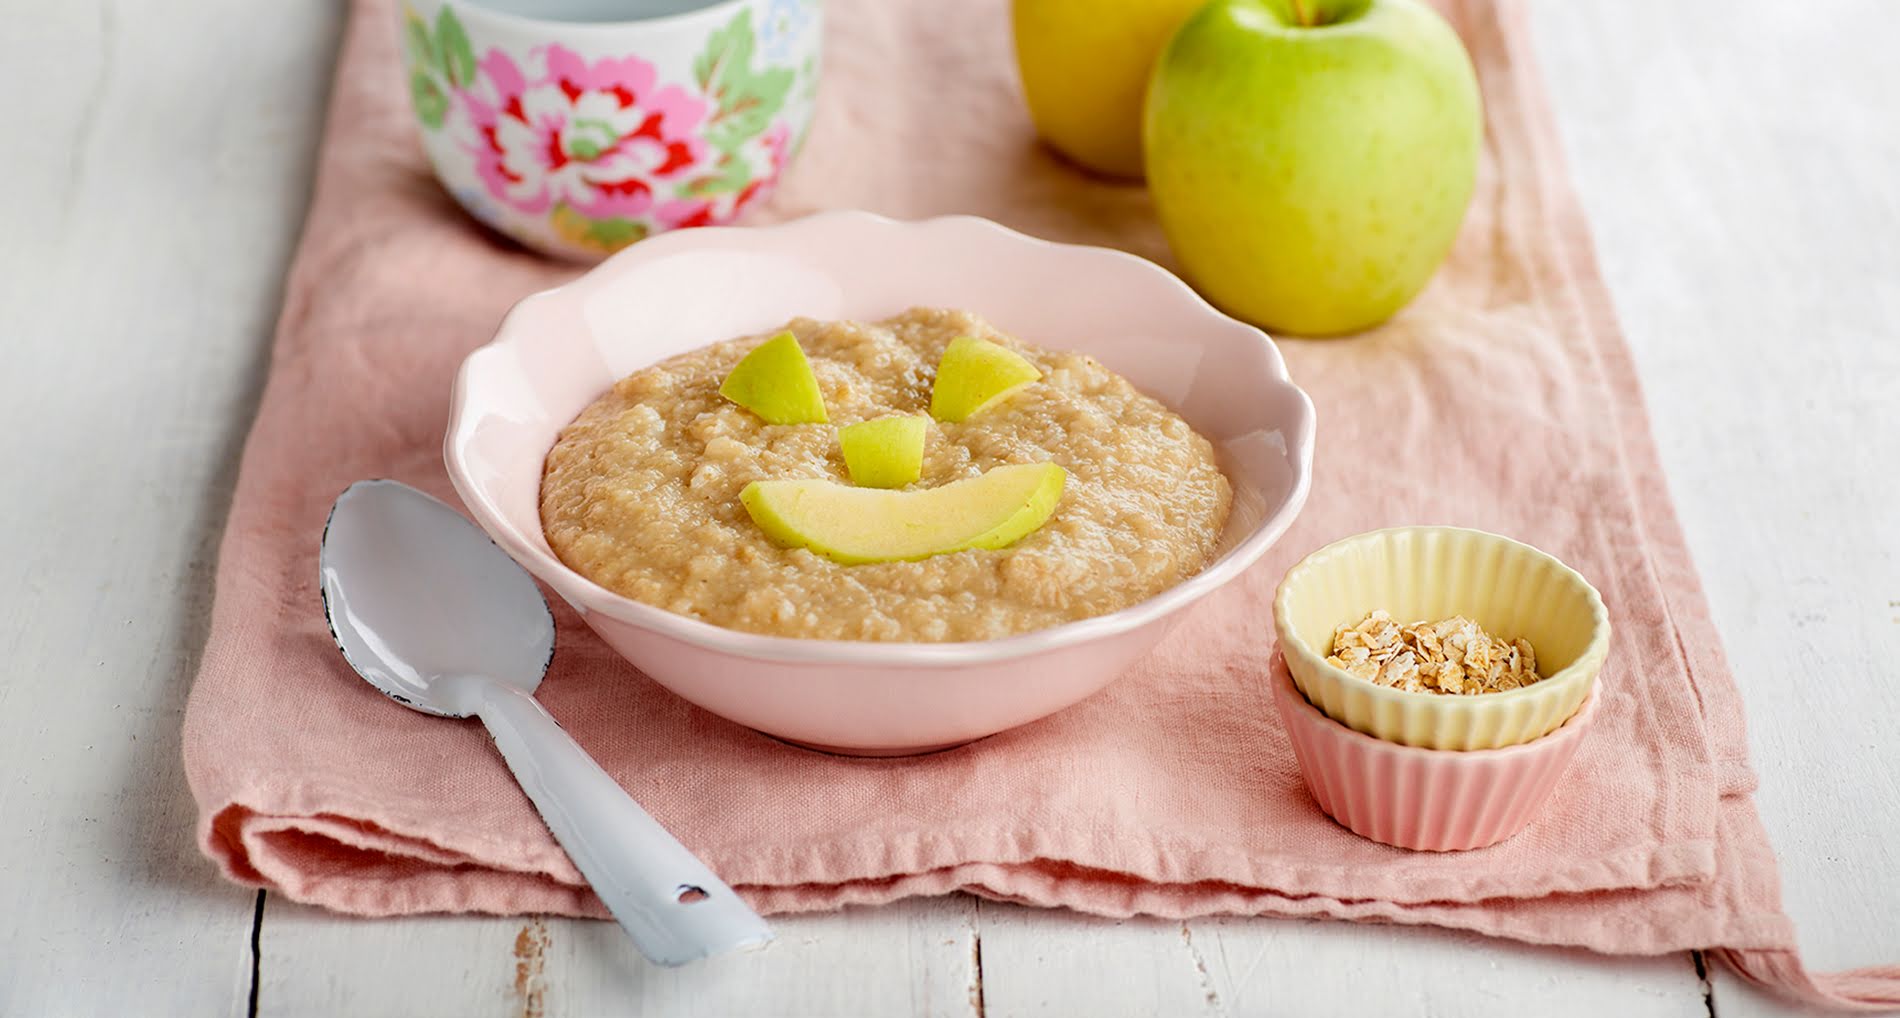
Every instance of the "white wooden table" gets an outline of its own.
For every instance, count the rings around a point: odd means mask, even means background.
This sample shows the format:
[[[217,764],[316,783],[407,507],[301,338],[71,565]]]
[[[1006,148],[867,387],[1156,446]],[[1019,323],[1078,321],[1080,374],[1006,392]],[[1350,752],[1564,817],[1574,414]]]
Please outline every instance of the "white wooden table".
[[[1689,955],[1625,961],[1434,931],[1271,920],[1109,922],[953,897],[781,922],[781,941],[767,951],[677,972],[644,966],[609,923],[479,918],[361,922],[221,883],[196,852],[178,742],[183,704],[206,627],[215,548],[262,375],[283,270],[298,231],[343,6],[333,0],[210,0],[190,5],[76,1],[13,6],[0,33],[0,336],[0,875],[0,1015],[285,1014],[1384,1014],[1768,1015],[1787,1009]],[[1900,4],[1879,0],[1670,0],[1640,7],[1541,0],[1536,33],[1573,167],[1646,388],[1674,493],[1748,703],[1761,809],[1782,860],[1786,898],[1810,963],[1821,970],[1900,959],[1900,540],[1900,58]]]

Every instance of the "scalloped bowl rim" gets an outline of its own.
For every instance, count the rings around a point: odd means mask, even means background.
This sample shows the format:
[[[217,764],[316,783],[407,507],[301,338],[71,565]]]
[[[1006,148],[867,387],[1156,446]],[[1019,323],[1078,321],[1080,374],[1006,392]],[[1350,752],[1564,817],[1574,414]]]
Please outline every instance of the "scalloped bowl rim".
[[[1507,536],[1474,528],[1423,525],[1382,528],[1341,538],[1309,553],[1290,568],[1276,591],[1273,603],[1273,619],[1284,655],[1289,647],[1331,679],[1342,682],[1389,701],[1454,710],[1552,695],[1552,690],[1593,679],[1607,657],[1611,628],[1607,608],[1598,591],[1580,572],[1550,553]],[[1287,620],[1286,601],[1305,571],[1347,546],[1381,540],[1400,533],[1451,533],[1466,534],[1501,543],[1550,561],[1561,574],[1582,587],[1592,614],[1591,640],[1570,664],[1536,683],[1516,689],[1470,697],[1449,697],[1442,694],[1411,691],[1377,685],[1335,665],[1308,645]],[[1456,750],[1468,753],[1490,750]]]
[[[570,282],[529,295],[509,309],[492,340],[471,352],[457,369],[443,451],[451,482],[474,519],[508,554],[574,604],[616,620],[721,653],[777,662],[949,668],[1027,657],[1135,630],[1186,607],[1241,575],[1286,531],[1303,507],[1311,488],[1316,416],[1310,397],[1292,381],[1279,348],[1265,332],[1222,313],[1167,269],[1126,251],[1098,246],[1063,243],[1030,236],[979,216],[953,215],[906,221],[857,210],[838,210],[767,226],[723,226],[671,231],[629,246]],[[608,272],[680,251],[728,246],[748,235],[811,233],[831,229],[926,230],[951,226],[984,230],[1007,242],[1057,252],[1063,256],[1118,260],[1165,279],[1184,301],[1184,309],[1251,331],[1264,347],[1272,373],[1266,380],[1293,393],[1300,412],[1286,427],[1286,456],[1295,481],[1283,500],[1240,542],[1197,574],[1152,597],[1115,612],[993,640],[932,643],[828,640],[758,634],[714,625],[616,594],[572,570],[555,556],[524,540],[499,508],[471,481],[464,453],[479,415],[471,404],[471,391],[484,364],[508,349],[530,350],[534,330],[523,324],[535,307]]]

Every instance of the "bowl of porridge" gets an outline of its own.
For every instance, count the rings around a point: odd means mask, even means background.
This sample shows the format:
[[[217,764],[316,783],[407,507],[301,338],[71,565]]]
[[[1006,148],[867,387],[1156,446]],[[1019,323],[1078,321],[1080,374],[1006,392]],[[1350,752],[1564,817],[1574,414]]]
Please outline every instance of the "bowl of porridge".
[[[1168,272],[1123,252],[1042,242],[970,216],[902,223],[863,213],[830,213],[771,228],[684,230],[629,248],[571,284],[524,299],[458,375],[444,457],[467,508],[498,544],[568,602],[603,640],[653,680],[712,712],[788,741],[855,754],[917,753],[965,742],[1049,715],[1098,691],[1151,648],[1189,605],[1239,574],[1282,534],[1306,499],[1315,415],[1266,335],[1217,312]]]

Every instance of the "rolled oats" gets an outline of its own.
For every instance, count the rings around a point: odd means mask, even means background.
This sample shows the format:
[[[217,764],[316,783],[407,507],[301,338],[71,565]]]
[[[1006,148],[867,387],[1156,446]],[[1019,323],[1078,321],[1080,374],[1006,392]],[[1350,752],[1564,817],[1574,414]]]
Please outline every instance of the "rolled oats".
[[[1474,695],[1518,689],[1540,680],[1533,645],[1521,638],[1507,641],[1484,631],[1476,622],[1463,616],[1400,625],[1384,610],[1375,610],[1357,623],[1336,628],[1328,662],[1375,684],[1407,691],[1454,695]]]

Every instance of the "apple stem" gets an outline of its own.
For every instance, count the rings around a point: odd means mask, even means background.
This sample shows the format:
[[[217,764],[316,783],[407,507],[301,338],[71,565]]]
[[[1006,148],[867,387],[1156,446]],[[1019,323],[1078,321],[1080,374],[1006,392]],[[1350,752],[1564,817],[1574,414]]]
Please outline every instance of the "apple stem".
[[[1315,22],[1313,14],[1302,0],[1291,0],[1296,22],[1302,27],[1311,27]]]

